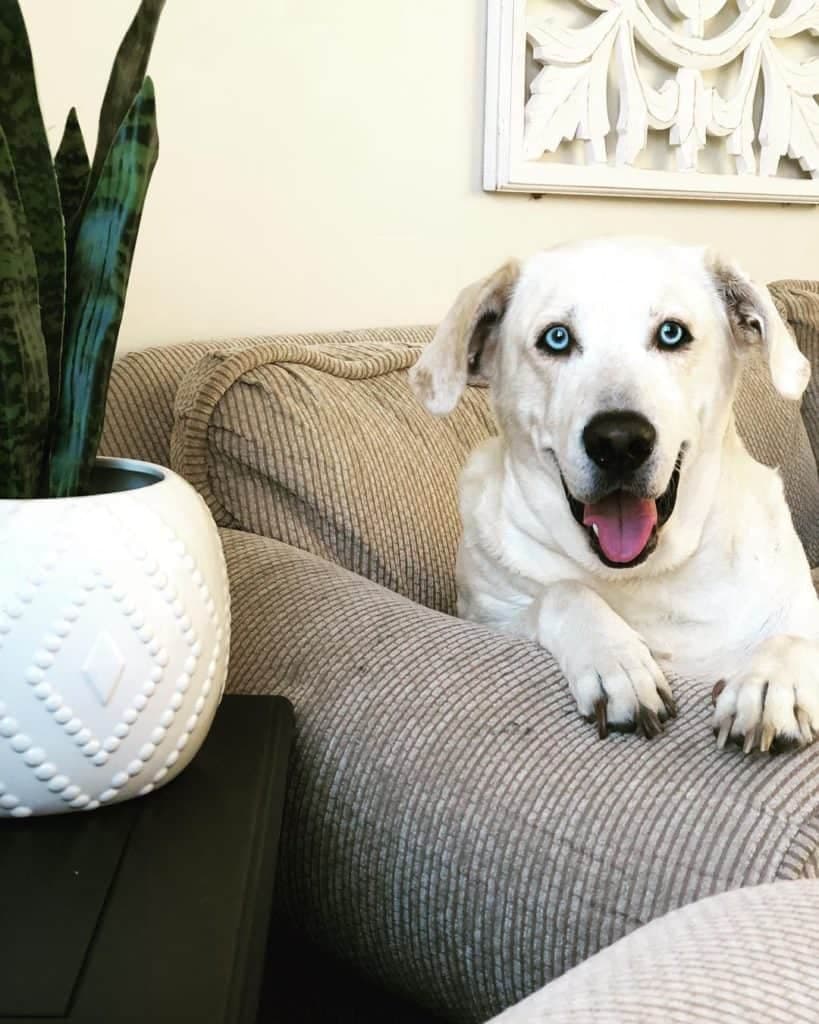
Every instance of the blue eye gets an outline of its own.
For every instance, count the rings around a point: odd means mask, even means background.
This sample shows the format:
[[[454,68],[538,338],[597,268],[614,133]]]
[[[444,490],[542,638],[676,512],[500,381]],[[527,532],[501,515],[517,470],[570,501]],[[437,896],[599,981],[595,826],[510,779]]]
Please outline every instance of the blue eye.
[[[561,324],[554,324],[545,330],[539,337],[536,344],[537,348],[550,351],[554,353],[564,353],[571,347],[572,341],[572,337],[568,328]]]
[[[659,345],[665,348],[674,348],[682,346],[691,340],[691,335],[687,328],[676,321],[668,320],[662,323],[657,332],[656,338]]]

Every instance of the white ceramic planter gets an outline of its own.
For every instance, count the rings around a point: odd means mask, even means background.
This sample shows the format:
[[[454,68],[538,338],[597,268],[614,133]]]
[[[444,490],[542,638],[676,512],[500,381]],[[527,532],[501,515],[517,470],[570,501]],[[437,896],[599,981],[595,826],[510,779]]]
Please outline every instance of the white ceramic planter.
[[[0,500],[0,816],[16,817],[85,809],[147,793],[176,776],[192,758],[205,737],[222,694],[227,670],[230,618],[226,569],[217,530],[202,498],[184,480],[165,468],[128,460],[98,459],[93,495],[72,499]]]

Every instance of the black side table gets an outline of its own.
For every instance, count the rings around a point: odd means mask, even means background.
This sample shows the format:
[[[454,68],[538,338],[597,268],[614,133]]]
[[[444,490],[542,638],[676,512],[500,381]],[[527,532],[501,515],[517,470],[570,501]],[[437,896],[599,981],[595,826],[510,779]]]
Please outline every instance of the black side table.
[[[280,697],[225,696],[201,751],[179,777],[150,796],[91,812],[0,823],[0,1021],[27,1024],[37,1020],[134,1024],[251,1022],[255,1020],[265,952],[293,722],[291,705]]]

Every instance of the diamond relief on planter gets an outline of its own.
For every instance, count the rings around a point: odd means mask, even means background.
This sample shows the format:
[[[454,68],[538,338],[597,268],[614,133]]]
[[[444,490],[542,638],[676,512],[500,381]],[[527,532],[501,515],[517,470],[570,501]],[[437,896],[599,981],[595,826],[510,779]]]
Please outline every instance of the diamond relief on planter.
[[[109,634],[103,632],[96,640],[82,667],[83,676],[102,704],[107,705],[122,676],[125,666],[125,661],[115,643]]]
[[[180,537],[155,511],[120,500],[95,509],[97,532],[104,530],[110,546],[118,539],[117,558],[82,568],[64,594],[65,604],[43,618],[33,647],[21,667],[25,688],[69,740],[69,747],[60,736],[51,745],[21,717],[19,722],[0,704],[0,753],[7,752],[11,766],[64,808],[91,810],[124,797],[148,794],[185,763],[195,745],[212,692],[223,688],[224,645],[230,614],[218,604],[218,588]],[[37,602],[34,597],[63,551],[48,554],[41,567],[26,573],[7,600],[0,600],[0,647],[9,634],[16,636],[18,621]],[[82,717],[66,702],[64,662],[80,654],[76,683],[89,688],[106,711]],[[0,788],[0,819],[38,813],[38,806],[14,780],[4,775]],[[161,544],[141,545],[134,541],[134,525],[142,525],[153,519],[171,556]],[[102,567],[112,561],[127,568],[121,574]],[[104,619],[117,609],[112,622]]]

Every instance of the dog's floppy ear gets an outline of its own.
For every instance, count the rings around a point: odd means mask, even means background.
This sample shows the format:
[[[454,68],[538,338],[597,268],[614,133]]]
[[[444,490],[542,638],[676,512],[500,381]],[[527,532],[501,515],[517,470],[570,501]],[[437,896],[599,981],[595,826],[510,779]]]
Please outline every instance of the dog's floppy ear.
[[[800,351],[789,329],[779,314],[766,287],[757,285],[734,264],[724,260],[710,252],[707,256],[707,265],[725,310],[732,333],[739,345],[761,344],[768,363],[773,383],[779,393],[787,399],[796,400],[802,396],[810,376],[810,364]]]
[[[410,372],[410,385],[421,403],[434,415],[447,415],[457,406],[468,381],[486,380],[489,376],[500,322],[519,275],[519,263],[510,260],[488,276],[463,289],[439,326],[432,340]]]

